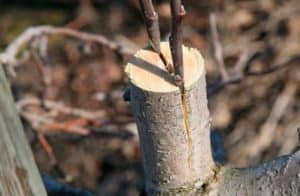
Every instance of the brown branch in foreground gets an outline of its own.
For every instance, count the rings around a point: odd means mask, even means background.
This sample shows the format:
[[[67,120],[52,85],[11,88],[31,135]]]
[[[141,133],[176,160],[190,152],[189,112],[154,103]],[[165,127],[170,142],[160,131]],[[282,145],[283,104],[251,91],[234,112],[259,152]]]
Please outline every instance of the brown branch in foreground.
[[[184,75],[183,64],[182,43],[182,39],[183,41],[182,34],[182,20],[186,13],[183,5],[182,4],[181,0],[171,0],[170,5],[171,6],[172,22],[171,28],[170,45],[173,63],[175,74],[175,82],[178,87],[182,90],[184,90]]]

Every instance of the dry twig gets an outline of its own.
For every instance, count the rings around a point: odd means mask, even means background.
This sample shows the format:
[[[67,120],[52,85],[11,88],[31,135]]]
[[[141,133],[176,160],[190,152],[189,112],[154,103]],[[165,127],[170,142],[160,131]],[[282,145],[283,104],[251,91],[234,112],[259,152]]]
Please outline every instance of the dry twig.
[[[248,55],[242,54],[244,55],[240,57],[241,60],[237,62],[237,63],[230,72],[232,72],[231,76],[226,80],[219,80],[208,86],[207,93],[208,91],[208,96],[211,96],[216,93],[220,90],[224,88],[225,86],[237,83],[248,77],[259,76],[272,73],[279,70],[286,68],[289,66],[295,65],[300,62],[300,55],[296,55],[291,57],[287,60],[281,63],[276,64],[272,65],[265,69],[261,71],[252,71],[248,68],[250,67],[252,62],[256,59],[256,57],[252,55]]]
[[[51,81],[49,70],[48,71],[44,64],[42,59],[41,58],[36,52],[37,51],[31,50],[31,53],[32,57],[34,60],[37,67],[37,69],[42,79],[43,87],[45,87],[46,89],[47,85],[48,87]]]
[[[152,0],[139,0],[141,9],[143,14],[143,15],[146,25],[147,32],[149,37],[149,41],[153,49],[159,54],[161,53],[160,46],[160,32],[159,28],[158,15],[154,9],[154,7],[152,3]]]
[[[16,103],[17,109],[21,116],[25,118],[31,125],[34,129],[38,130],[42,130],[42,132],[51,132],[55,131],[60,130],[64,132],[73,133],[82,135],[86,135],[90,133],[90,130],[86,127],[90,122],[101,119],[107,118],[107,112],[103,110],[99,111],[89,111],[81,109],[69,107],[64,105],[63,103],[59,103],[54,101],[46,100],[42,101],[37,98],[24,98]],[[65,121],[61,122],[57,122],[56,118],[60,113],[63,114],[78,117],[74,120]],[[42,108],[42,113],[38,112],[34,112],[30,108],[34,107],[38,106]]]
[[[49,143],[46,139],[44,135],[40,133],[38,133],[37,136],[37,138],[40,143],[47,154],[49,159],[51,163],[51,165],[55,165],[57,164],[57,160],[55,155],[54,154],[53,149]]]
[[[145,22],[150,44],[153,50],[158,54],[166,69],[169,73],[173,73],[174,72],[171,64],[170,64],[162,53],[160,47],[160,40],[159,19],[158,15],[155,10],[153,5],[152,0],[139,0],[142,12]]]
[[[182,4],[181,0],[171,0],[170,5],[171,5],[172,21],[171,31],[170,42],[170,46],[172,55],[173,65],[175,73],[175,82],[177,86],[179,86],[182,91],[184,90],[184,75],[183,64],[182,43],[182,39],[183,41],[182,34],[182,20],[186,13],[183,5]]]
[[[18,65],[18,55],[24,47],[28,46],[33,39],[40,36],[50,36],[57,35],[71,37],[79,39],[85,41],[97,43],[117,52],[126,55],[133,55],[136,50],[129,48],[120,45],[110,40],[103,36],[89,33],[81,32],[71,29],[62,27],[44,26],[39,26],[37,27],[33,27],[29,28],[24,32],[7,47],[4,52],[0,54],[0,64],[6,65],[6,67],[11,71],[14,69],[10,69]]]
[[[103,110],[97,111],[90,111],[76,108],[70,107],[67,106],[62,103],[57,102],[48,100],[41,101],[40,99],[36,98],[24,98],[22,99],[16,103],[18,111],[21,112],[25,110],[25,107],[32,106],[42,106],[42,105],[47,109],[51,111],[53,111],[65,114],[79,117],[90,120],[94,120],[103,118],[107,116],[107,112]]]

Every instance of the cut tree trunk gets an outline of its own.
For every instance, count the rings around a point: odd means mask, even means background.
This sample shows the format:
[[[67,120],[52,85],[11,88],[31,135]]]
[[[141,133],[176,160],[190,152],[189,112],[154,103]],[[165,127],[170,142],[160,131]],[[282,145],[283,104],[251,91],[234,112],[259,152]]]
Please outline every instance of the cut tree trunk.
[[[197,50],[183,47],[185,89],[183,94],[174,84],[173,77],[165,70],[164,65],[156,53],[147,48],[138,51],[125,67],[125,71],[129,79],[130,104],[132,108],[138,128],[144,168],[147,194],[152,195],[271,195],[300,195],[300,151],[290,156],[281,157],[269,163],[265,163],[253,168],[241,169],[229,168],[215,164],[212,157],[210,134],[210,118],[207,103],[205,74],[204,61]],[[171,57],[168,43],[164,42],[161,45],[161,51],[170,62]]]
[[[44,196],[46,193],[44,188],[30,148],[27,142],[13,99],[8,82],[4,73],[2,65],[0,63],[0,196]]]
[[[145,172],[147,192],[152,195],[166,193],[173,194],[177,193],[190,194],[199,183],[208,181],[210,177],[214,174],[216,168],[212,158],[210,139],[210,119],[207,105],[205,75],[204,63],[203,59],[196,49],[183,48],[184,62],[185,94],[181,94],[180,89],[174,85],[172,78],[165,69],[158,55],[150,50],[144,49],[139,51],[130,61],[127,65],[125,70],[130,80],[131,105],[138,127]],[[162,52],[169,61],[171,57],[168,43],[162,43],[161,48]]]

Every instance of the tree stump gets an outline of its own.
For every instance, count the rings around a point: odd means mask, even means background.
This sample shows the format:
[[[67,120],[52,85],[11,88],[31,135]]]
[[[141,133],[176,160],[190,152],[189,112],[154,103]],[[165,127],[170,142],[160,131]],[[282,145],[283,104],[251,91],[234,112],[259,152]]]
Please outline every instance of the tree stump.
[[[130,81],[129,87],[130,91],[130,103],[137,123],[139,134],[145,174],[147,191],[150,195],[165,194],[190,194],[194,192],[194,188],[207,181],[213,176],[215,166],[212,157],[210,138],[210,118],[207,103],[205,73],[203,58],[197,50],[183,47],[185,88],[184,93],[175,85],[172,77],[166,70],[158,55],[149,49],[143,49],[137,52],[126,66],[125,71]],[[168,42],[163,42],[161,45],[161,51],[169,62],[171,61],[171,56]]]

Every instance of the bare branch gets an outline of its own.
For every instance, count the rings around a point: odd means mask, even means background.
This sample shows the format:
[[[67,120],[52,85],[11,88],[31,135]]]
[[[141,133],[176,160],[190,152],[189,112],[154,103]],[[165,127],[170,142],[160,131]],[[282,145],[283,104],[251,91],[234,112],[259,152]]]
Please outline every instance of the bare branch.
[[[8,65],[13,67],[17,65],[18,61],[17,56],[21,51],[23,47],[28,45],[34,38],[42,35],[45,36],[58,35],[71,37],[86,41],[93,42],[100,44],[122,54],[127,55],[133,55],[136,50],[129,48],[120,45],[110,40],[103,36],[89,33],[81,32],[67,28],[60,27],[46,26],[39,26],[37,27],[32,27],[28,29],[24,32],[7,47],[4,52],[0,54],[0,64]]]
[[[154,7],[152,3],[152,0],[139,0],[143,15],[146,24],[147,32],[149,37],[149,41],[151,45],[155,52],[156,52],[159,54],[161,54],[160,45],[160,33],[159,26],[158,15],[154,9]],[[166,64],[165,61],[164,64]]]
[[[36,51],[32,49],[31,52],[32,57],[34,60],[37,67],[37,69],[39,73],[42,78],[42,83],[44,88],[48,87],[51,81],[49,70],[46,68],[41,58],[37,53]]]
[[[50,161],[51,165],[55,165],[57,164],[57,160],[55,154],[54,154],[52,146],[51,146],[43,134],[39,133],[37,135],[38,142],[39,141],[42,146],[42,147],[47,154]]]
[[[264,122],[260,128],[259,133],[247,143],[244,146],[244,150],[241,151],[247,156],[252,156],[250,157],[256,156],[259,152],[263,152],[268,147],[271,145],[272,141],[274,141],[275,133],[277,127],[280,120],[285,114],[286,110],[287,110],[289,105],[294,101],[295,94],[297,91],[298,85],[296,84],[292,81],[287,81],[285,86],[281,93],[279,94],[274,103],[270,112],[270,114],[266,121]]]
[[[65,105],[61,102],[57,102],[49,100],[46,100],[42,101],[37,98],[33,97],[31,98],[24,98],[19,101],[16,104],[18,110],[21,114],[25,107],[30,106],[36,105],[40,106],[43,104],[45,108],[49,109],[47,110],[52,110],[57,112],[75,116],[90,120],[94,120],[103,118],[107,116],[107,112],[103,110],[95,111],[90,111],[82,109],[77,108],[69,107]]]
[[[181,0],[171,0],[170,5],[171,3],[172,23],[171,28],[170,45],[172,56],[173,63],[175,74],[175,81],[176,85],[180,87],[181,90],[184,90],[184,75],[183,64],[182,43],[182,39],[183,41],[182,34],[182,20],[186,13],[183,5],[182,4]]]
[[[153,50],[158,54],[166,69],[170,74],[174,72],[174,71],[171,64],[167,61],[166,57],[162,54],[160,47],[160,33],[159,26],[158,15],[154,9],[153,5],[152,0],[139,0],[141,9],[142,9],[143,18],[144,18],[148,35],[150,44]]]
[[[214,51],[214,56],[220,71],[221,76],[224,81],[225,81],[229,78],[228,73],[226,70],[224,60],[222,48],[218,33],[217,26],[216,16],[214,13],[210,13],[209,18],[210,28],[211,30],[212,40]]]
[[[236,69],[236,67],[234,67],[233,73],[231,77],[230,77],[226,80],[221,80],[217,81],[210,85],[209,85],[207,90],[208,96],[211,96],[228,85],[237,83],[248,77],[255,76],[259,76],[264,75],[275,72],[293,65],[295,65],[300,62],[300,55],[295,55],[290,58],[284,62],[273,65],[268,68],[261,71],[250,71],[245,68],[249,67],[252,61],[256,59],[251,56],[252,55],[247,55],[249,59],[244,59],[247,57],[244,55],[240,57],[243,59],[239,60],[244,62],[244,65],[242,65],[242,62],[238,62],[236,65],[240,66],[238,67],[242,67],[245,69]]]

